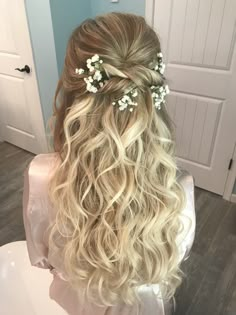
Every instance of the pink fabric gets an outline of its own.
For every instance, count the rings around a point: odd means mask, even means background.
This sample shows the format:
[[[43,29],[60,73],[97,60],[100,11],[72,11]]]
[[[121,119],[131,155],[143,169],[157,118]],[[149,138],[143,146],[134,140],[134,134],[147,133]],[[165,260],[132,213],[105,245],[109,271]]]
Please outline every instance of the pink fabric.
[[[55,164],[59,162],[59,156],[55,153],[49,154],[40,154],[34,158],[25,172],[23,204],[23,214],[29,257],[32,265],[42,268],[49,269],[54,276],[54,279],[49,290],[49,296],[71,315],[116,315],[120,314],[125,315],[137,314],[142,315],[146,314],[151,315],[165,315],[163,300],[159,298],[160,294],[158,285],[146,286],[141,286],[138,290],[143,305],[130,307],[126,305],[120,305],[112,307],[99,307],[87,301],[83,300],[82,296],[77,295],[71,288],[63,275],[63,266],[60,257],[51,256],[48,247],[48,239],[46,231],[50,223],[54,220],[56,211],[49,202],[47,191],[48,187],[48,180]],[[180,175],[179,180],[185,189],[187,198],[187,203],[183,213],[182,219],[185,227],[183,231],[179,236],[177,241],[179,245],[180,253],[180,260],[185,259],[188,255],[194,239],[195,229],[195,223],[194,183],[193,178],[186,171]],[[191,227],[188,230],[189,222]]]

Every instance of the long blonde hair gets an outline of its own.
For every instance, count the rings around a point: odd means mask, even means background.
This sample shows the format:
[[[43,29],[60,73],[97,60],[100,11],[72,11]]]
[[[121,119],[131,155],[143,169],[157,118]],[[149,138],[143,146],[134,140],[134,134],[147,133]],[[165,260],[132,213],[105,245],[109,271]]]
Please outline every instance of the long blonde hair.
[[[179,266],[179,256],[176,240],[177,235],[181,228],[180,214],[185,202],[183,189],[176,179],[177,166],[174,156],[174,144],[171,125],[165,107],[160,110],[154,109],[150,86],[163,83],[164,78],[150,67],[161,49],[158,37],[152,28],[148,26],[143,17],[130,14],[112,13],[84,21],[73,33],[68,43],[64,69],[56,91],[54,116],[55,120],[54,143],[55,151],[59,153],[61,160],[50,181],[49,194],[57,213],[50,235],[50,252],[59,251],[63,259],[65,271],[70,283],[78,290],[85,290],[88,296],[96,302],[105,305],[111,305],[121,301],[131,304],[135,301],[137,287],[144,284],[158,284],[165,289],[165,296],[171,297],[181,282],[181,274]],[[95,94],[87,92],[84,80],[79,79],[75,72],[75,68],[85,68],[87,59],[97,53],[104,61],[103,66],[109,79],[103,87]],[[139,90],[138,105],[133,112],[121,111],[116,106],[112,106],[112,101],[122,96],[124,92],[135,87]]]

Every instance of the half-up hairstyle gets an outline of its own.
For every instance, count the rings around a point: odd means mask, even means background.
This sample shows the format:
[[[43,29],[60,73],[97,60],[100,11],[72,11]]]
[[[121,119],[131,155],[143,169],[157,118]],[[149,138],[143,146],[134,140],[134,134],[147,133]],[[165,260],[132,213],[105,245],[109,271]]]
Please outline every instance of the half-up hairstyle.
[[[164,77],[150,67],[161,50],[158,37],[152,28],[148,26],[143,17],[130,14],[112,13],[84,21],[73,33],[68,43],[63,73],[59,81],[55,97],[54,116],[55,120],[54,137],[54,146],[61,160],[51,178],[49,194],[53,205],[57,211],[56,220],[51,230],[49,248],[52,253],[59,252],[63,260],[66,276],[76,290],[84,290],[89,298],[104,305],[111,305],[122,301],[129,304],[134,303],[138,286],[145,284],[160,284],[165,296],[171,297],[181,282],[181,273],[179,267],[179,255],[176,238],[181,228],[180,214],[185,202],[183,189],[176,179],[177,165],[174,157],[175,151],[171,127],[165,106],[158,110],[154,108],[150,86],[163,83]],[[86,61],[97,53],[103,61],[103,67],[108,78],[107,82],[95,94],[87,91],[85,81],[74,72],[76,68],[86,68]],[[126,91],[138,87],[137,105],[132,112],[119,110],[117,106],[112,106],[112,102],[120,98]]]

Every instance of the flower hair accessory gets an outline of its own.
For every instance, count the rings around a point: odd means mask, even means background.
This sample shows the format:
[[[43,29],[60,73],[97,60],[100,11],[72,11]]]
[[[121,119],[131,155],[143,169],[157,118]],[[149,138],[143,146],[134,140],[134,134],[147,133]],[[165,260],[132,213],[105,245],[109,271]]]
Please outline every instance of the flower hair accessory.
[[[75,71],[76,74],[81,75],[87,74],[89,76],[83,78],[86,83],[86,90],[93,93],[97,93],[98,89],[104,86],[104,85],[108,79],[102,67],[103,60],[100,59],[99,55],[95,54],[92,58],[87,59],[87,71],[81,68],[80,69],[76,68]],[[112,102],[112,105],[118,105],[120,110],[122,111],[127,108],[132,112],[133,110],[133,106],[137,106],[139,104],[134,100],[138,95],[138,90],[139,89],[135,88],[124,94],[121,98],[117,100]],[[165,96],[169,93],[169,89],[168,85],[153,85],[149,88],[151,89],[154,106],[159,110],[161,109],[161,105],[165,103]],[[159,72],[163,76],[164,71],[165,69],[165,65],[162,58],[163,56],[160,51],[157,55],[157,62],[152,70]]]
[[[87,59],[87,65],[88,71],[86,71],[90,73],[94,72],[94,75],[90,74],[87,78],[85,76],[84,81],[87,83],[86,88],[89,92],[96,93],[101,86],[102,88],[105,82],[105,79],[102,74],[102,69],[101,65],[103,62],[104,61],[100,59],[99,55],[95,54],[92,58]],[[75,73],[81,75],[81,74],[85,74],[85,70],[81,68],[80,69],[76,68],[75,71]]]
[[[157,63],[154,68],[154,70],[160,72],[158,73],[163,74],[165,69],[165,64],[163,62],[163,55],[160,51],[158,54],[157,52]]]
[[[154,102],[154,106],[159,110],[161,109],[161,105],[165,103],[165,99],[166,95],[170,93],[168,85],[162,86],[162,85],[160,86],[151,86],[152,95]]]
[[[138,93],[138,91],[136,87],[135,89],[133,89],[129,92],[125,94],[122,98],[117,101],[112,102],[112,105],[119,105],[119,110],[121,110],[121,111],[125,109],[129,106],[136,106],[139,104],[133,100],[135,99],[133,98],[137,97]],[[129,109],[132,113],[133,109],[134,108],[130,107]]]

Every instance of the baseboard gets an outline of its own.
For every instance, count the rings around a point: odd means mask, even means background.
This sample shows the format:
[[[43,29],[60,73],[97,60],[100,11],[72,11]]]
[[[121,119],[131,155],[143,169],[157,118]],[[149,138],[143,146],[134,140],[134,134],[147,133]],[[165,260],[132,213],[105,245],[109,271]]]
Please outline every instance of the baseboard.
[[[236,203],[236,194],[232,194],[231,197],[230,201]]]

